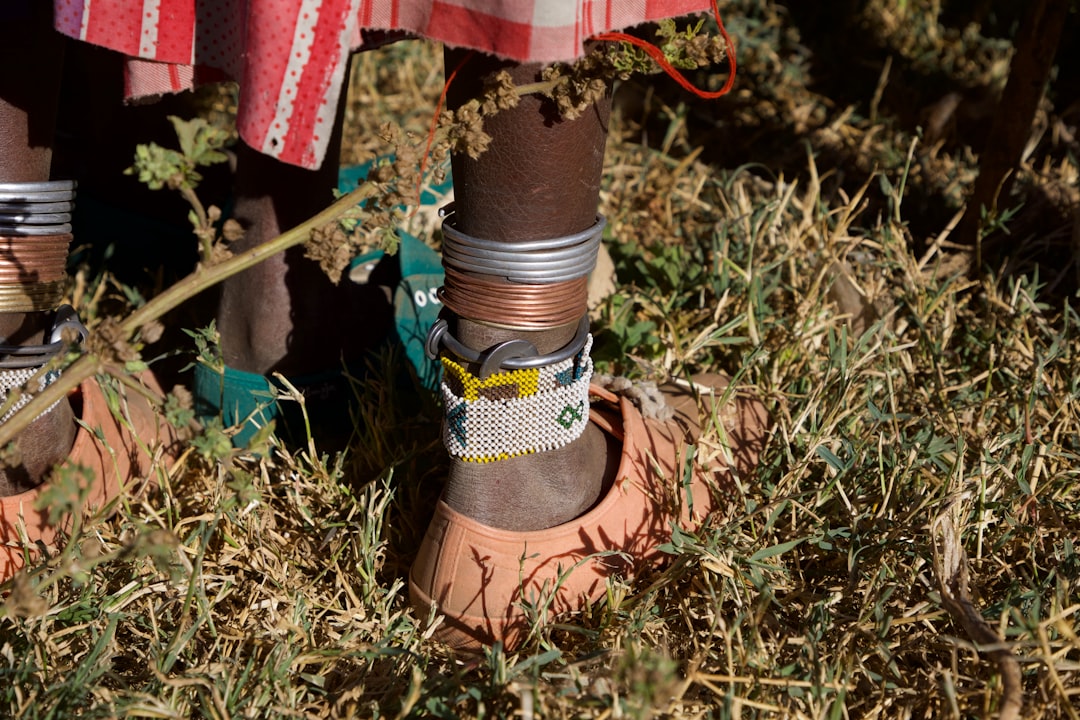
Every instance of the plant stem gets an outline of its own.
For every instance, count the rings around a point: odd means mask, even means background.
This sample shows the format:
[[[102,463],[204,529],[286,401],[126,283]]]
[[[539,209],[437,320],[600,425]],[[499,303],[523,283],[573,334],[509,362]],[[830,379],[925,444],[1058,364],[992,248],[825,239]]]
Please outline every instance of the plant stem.
[[[307,221],[262,244],[210,267],[201,267],[160,294],[130,316],[121,324],[121,328],[130,336],[145,323],[158,318],[204,290],[287,249],[305,242],[312,231],[333,221],[357,204],[375,195],[377,191],[374,185],[365,183]]]
[[[559,77],[554,79],[519,85],[514,88],[515,93],[519,96],[536,93],[546,95],[556,88],[560,84],[565,82],[565,78]]]
[[[192,187],[180,186],[179,190],[184,199],[191,205],[196,214],[198,224],[200,228],[204,227],[208,225],[208,218],[205,209]]]
[[[211,259],[215,234],[213,226],[203,205],[192,187],[182,185],[179,190],[182,196],[191,206],[195,215],[195,224],[194,233],[198,239],[200,260],[205,264]]]
[[[127,318],[120,326],[127,341],[144,325],[160,317],[206,289],[287,249],[305,242],[313,230],[332,222],[357,204],[374,196],[378,190],[373,184],[364,183],[307,221],[262,244],[210,267],[202,266],[154,298]],[[0,426],[0,448],[12,441],[37,417],[54,403],[64,398],[69,391],[105,368],[100,357],[88,352],[66,368],[58,379],[37,395],[17,413]]]
[[[24,430],[43,412],[67,395],[69,391],[99,371],[100,363],[96,355],[86,354],[77,359],[73,364],[64,370],[62,375],[42,391],[34,396],[32,400],[0,426],[0,447],[5,446]]]

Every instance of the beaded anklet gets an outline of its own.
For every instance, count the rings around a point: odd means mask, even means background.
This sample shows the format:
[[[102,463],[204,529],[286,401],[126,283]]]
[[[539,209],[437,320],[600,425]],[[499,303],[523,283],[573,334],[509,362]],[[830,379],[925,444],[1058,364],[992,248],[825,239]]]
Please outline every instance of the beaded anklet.
[[[4,423],[23,407],[30,402],[33,396],[26,391],[31,380],[37,375],[41,368],[12,369],[0,370],[0,407],[8,406],[10,394],[17,391],[21,395],[0,417],[0,423]],[[52,370],[42,375],[38,382],[37,392],[42,391],[60,377],[60,370]],[[41,414],[46,414],[56,407],[56,402]]]
[[[575,356],[547,366],[498,372],[482,379],[472,374],[456,362],[444,356],[440,359],[444,369],[441,390],[446,410],[442,441],[451,455],[468,462],[486,463],[559,448],[573,442],[583,433],[589,417],[588,391],[593,369],[590,351],[593,338],[589,334],[583,348]]]
[[[0,418],[0,423],[5,422],[30,401],[34,392],[40,392],[61,376],[60,369],[53,369],[40,373],[45,365],[66,347],[65,331],[72,330],[80,343],[86,338],[87,331],[71,306],[64,305],[57,310],[53,319],[52,329],[45,334],[47,342],[39,345],[8,345],[0,338],[0,410],[4,410]],[[21,395],[9,406],[10,397],[14,391]],[[31,389],[35,376],[39,376],[36,389]],[[56,403],[41,414],[47,413],[56,407]]]

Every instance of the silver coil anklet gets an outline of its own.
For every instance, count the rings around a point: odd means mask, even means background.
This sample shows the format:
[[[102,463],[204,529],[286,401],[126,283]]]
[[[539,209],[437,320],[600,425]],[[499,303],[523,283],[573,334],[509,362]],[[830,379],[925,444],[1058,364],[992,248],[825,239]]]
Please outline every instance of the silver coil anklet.
[[[530,342],[520,339],[511,340],[499,343],[484,351],[476,351],[466,346],[450,333],[448,321],[442,317],[430,328],[425,345],[425,352],[430,359],[437,359],[443,347],[467,364],[480,366],[478,376],[482,380],[501,370],[515,370],[539,368],[558,363],[574,356],[584,348],[589,338],[589,316],[583,316],[579,323],[577,332],[567,345],[551,353],[540,355],[537,348]]]
[[[57,181],[0,183],[0,235],[15,236],[37,236],[60,235],[71,232],[71,212],[75,195],[76,183],[71,180]]]
[[[447,318],[440,318],[427,337],[425,352],[433,358],[439,357],[444,372],[440,388],[445,408],[443,442],[450,455],[466,462],[485,463],[562,448],[580,438],[589,420],[589,387],[593,370],[588,315],[583,314],[574,338],[561,349],[542,355],[531,342],[514,338],[479,352],[464,345],[450,332]],[[476,238],[458,230],[452,206],[443,209],[443,263],[448,272],[505,282],[508,296],[514,297],[514,285],[549,286],[558,297],[559,285],[584,279],[595,267],[605,221],[599,214],[592,226],[581,232],[557,238],[517,242],[503,242]],[[468,317],[468,283],[464,279],[459,284],[464,296],[457,311]],[[479,367],[475,375],[467,367]]]
[[[501,242],[472,237],[457,229],[453,206],[449,205],[439,212],[444,216],[442,253],[444,265],[463,272],[502,278],[511,283],[552,284],[574,280],[587,276],[594,269],[606,219],[598,214],[595,223],[584,231],[558,238],[519,242]]]

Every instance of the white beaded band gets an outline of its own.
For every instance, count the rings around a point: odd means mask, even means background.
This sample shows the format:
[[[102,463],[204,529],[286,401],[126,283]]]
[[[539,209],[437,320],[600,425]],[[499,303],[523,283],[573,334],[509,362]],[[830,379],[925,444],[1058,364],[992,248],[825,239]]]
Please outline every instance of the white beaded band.
[[[584,430],[589,418],[588,391],[593,369],[590,352],[592,339],[590,335],[581,351],[573,357],[548,366],[499,372],[481,380],[447,357],[441,359],[444,370],[441,388],[446,411],[443,427],[443,441],[450,455],[472,462],[486,463],[518,456],[560,448],[576,440]]]
[[[39,366],[30,368],[8,369],[0,370],[0,408],[6,404],[12,391],[20,393],[20,397],[0,418],[0,423],[6,422],[20,409],[30,402],[33,396],[23,390],[27,384],[41,369]],[[59,370],[52,370],[40,378],[38,391],[43,390],[60,376]],[[44,411],[42,415],[51,411],[59,403],[54,403],[51,407]]]

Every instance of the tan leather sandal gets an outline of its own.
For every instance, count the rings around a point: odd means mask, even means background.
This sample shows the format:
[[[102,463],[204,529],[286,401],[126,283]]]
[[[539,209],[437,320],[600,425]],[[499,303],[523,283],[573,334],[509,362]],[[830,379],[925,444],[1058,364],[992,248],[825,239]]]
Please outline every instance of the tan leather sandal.
[[[697,428],[677,420],[686,417],[685,403],[667,423],[645,418],[629,400],[593,386],[590,420],[623,444],[620,465],[613,486],[593,509],[569,523],[541,531],[518,532],[488,527],[457,512],[440,500],[410,574],[411,599],[420,617],[427,617],[433,605],[443,618],[432,636],[456,648],[474,651],[500,640],[510,650],[528,636],[531,615],[564,618],[603,598],[608,577],[627,577],[664,559],[657,547],[671,538],[671,525],[677,521],[685,529],[693,528],[724,502],[717,491],[733,482],[729,468],[708,471],[695,462],[688,494],[681,483],[688,444],[696,437]],[[724,421],[735,469],[744,477],[755,466],[768,429],[765,408],[757,399],[736,398],[717,413]],[[530,613],[525,605],[544,609]]]
[[[72,406],[81,422],[66,464],[87,467],[93,480],[89,488],[84,512],[88,515],[100,509],[115,498],[130,481],[147,476],[151,469],[151,453],[164,446],[166,463],[172,458],[167,452],[176,448],[174,430],[155,413],[148,400],[138,393],[128,392],[123,404],[131,429],[114,416],[96,378],[91,378],[81,384],[72,395]],[[34,507],[45,487],[44,483],[34,489],[15,495],[0,498],[0,582],[5,581],[24,565],[24,556],[35,562],[44,547],[54,545],[58,532],[70,530],[70,516],[58,526],[48,524],[48,510]],[[156,381],[148,371],[139,378],[149,389],[161,392]]]

